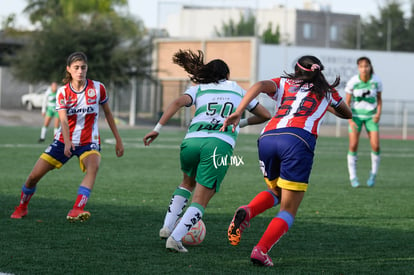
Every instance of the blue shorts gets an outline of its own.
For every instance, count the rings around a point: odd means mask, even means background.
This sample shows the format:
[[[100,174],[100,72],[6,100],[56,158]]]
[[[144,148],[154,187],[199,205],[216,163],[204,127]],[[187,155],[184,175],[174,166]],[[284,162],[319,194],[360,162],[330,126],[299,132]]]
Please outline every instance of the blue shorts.
[[[284,128],[264,132],[258,140],[258,147],[260,167],[263,173],[267,186],[272,189],[279,187],[285,189],[297,191],[306,191],[313,163],[314,151],[316,143],[316,137],[312,134],[300,128]]]
[[[62,167],[71,157],[76,156],[78,157],[80,163],[80,167],[83,172],[87,171],[82,162],[84,158],[92,154],[96,154],[100,155],[100,144],[91,143],[86,145],[80,146],[75,146],[75,150],[71,150],[73,156],[69,157],[64,155],[64,143],[57,140],[54,140],[52,144],[48,146],[44,152],[40,157],[42,159],[46,161],[53,166],[58,169]]]

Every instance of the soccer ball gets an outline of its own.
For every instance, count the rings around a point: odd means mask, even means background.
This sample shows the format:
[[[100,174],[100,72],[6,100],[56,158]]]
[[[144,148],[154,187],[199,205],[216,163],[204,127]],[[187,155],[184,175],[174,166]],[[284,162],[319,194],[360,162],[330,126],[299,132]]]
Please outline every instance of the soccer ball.
[[[194,246],[198,245],[202,243],[205,237],[206,233],[206,228],[204,222],[201,220],[199,220],[188,232],[182,239],[182,243],[189,246]],[[180,221],[177,221],[177,225],[178,223]]]

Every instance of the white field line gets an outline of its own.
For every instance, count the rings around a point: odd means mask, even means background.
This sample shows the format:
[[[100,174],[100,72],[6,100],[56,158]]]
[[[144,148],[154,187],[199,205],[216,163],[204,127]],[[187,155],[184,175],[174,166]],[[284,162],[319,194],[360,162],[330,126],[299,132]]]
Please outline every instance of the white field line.
[[[162,140],[163,144],[157,144],[162,141],[156,141],[149,146],[145,147],[141,139],[131,138],[124,138],[123,143],[126,148],[145,148],[146,150],[155,149],[170,149],[179,150],[182,139],[180,138],[165,138]],[[390,157],[395,158],[414,158],[414,150],[410,147],[405,148],[399,148],[399,150],[391,149],[387,150],[382,148],[381,156],[386,158]],[[337,150],[337,147],[323,146],[317,146],[317,155],[342,155],[347,154]],[[46,149],[49,144],[0,144],[0,148],[40,148]],[[251,146],[242,146],[236,145],[234,153],[239,155],[244,152],[257,152],[257,148],[255,144]],[[104,139],[102,145],[105,147],[115,145],[115,139]],[[360,151],[357,155],[364,156],[370,155],[369,151]],[[171,144],[165,144],[165,142],[171,142]]]

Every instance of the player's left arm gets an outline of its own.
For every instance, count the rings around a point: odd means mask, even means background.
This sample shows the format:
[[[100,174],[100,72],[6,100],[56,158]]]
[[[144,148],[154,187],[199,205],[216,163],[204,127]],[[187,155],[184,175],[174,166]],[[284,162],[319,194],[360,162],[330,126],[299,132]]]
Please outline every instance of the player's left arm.
[[[106,102],[101,105],[103,109],[105,116],[107,122],[113,134],[116,141],[115,150],[116,148],[116,153],[117,157],[119,157],[123,156],[124,152],[124,148],[122,140],[117,128],[116,124],[109,106],[108,102]]]
[[[190,106],[193,100],[188,94],[184,94],[174,100],[167,108],[161,117],[155,128],[144,136],[143,141],[145,146],[149,146],[158,136],[161,128],[163,126],[171,119],[174,114],[178,112],[182,107],[186,106]]]
[[[382,92],[377,92],[377,111],[373,118],[373,120],[376,124],[377,123],[380,121],[380,117],[382,112]]]

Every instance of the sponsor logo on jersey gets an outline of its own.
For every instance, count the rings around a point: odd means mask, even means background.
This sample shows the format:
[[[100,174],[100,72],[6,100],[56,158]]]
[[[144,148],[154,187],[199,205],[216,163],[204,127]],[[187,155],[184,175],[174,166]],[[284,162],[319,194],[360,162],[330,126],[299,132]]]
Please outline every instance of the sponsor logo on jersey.
[[[67,114],[70,115],[82,113],[92,113],[94,112],[94,108],[92,107],[87,107],[83,108],[72,108],[68,109]]]

